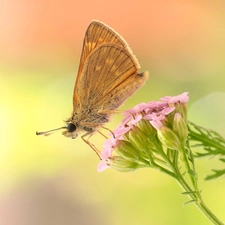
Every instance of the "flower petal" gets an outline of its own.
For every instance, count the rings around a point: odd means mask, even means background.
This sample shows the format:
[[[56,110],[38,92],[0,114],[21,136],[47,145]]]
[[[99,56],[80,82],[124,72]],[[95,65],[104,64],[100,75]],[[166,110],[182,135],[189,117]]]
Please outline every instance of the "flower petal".
[[[162,110],[162,113],[165,115],[167,115],[170,114],[173,110],[174,112],[175,106],[171,107],[168,107]]]
[[[99,172],[101,172],[109,168],[110,168],[110,167],[107,161],[106,160],[102,160],[98,165],[97,170]]]
[[[139,115],[136,115],[134,119],[131,121],[131,125],[134,125],[142,119],[142,115],[141,114],[137,114]]]
[[[150,122],[154,128],[158,130],[159,129],[162,127],[163,127],[163,125],[161,121],[159,120],[152,120],[154,121],[150,121]]]
[[[176,96],[166,96],[162,98],[160,98],[160,100],[169,104],[181,102],[179,103],[186,103],[189,99],[188,92],[185,92],[181,94]]]

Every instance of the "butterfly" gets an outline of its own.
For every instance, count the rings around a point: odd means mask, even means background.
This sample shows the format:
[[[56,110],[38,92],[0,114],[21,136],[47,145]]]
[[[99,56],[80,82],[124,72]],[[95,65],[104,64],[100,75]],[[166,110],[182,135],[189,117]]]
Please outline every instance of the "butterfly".
[[[71,117],[65,121],[66,125],[62,127],[45,132],[36,132],[37,135],[48,135],[53,132],[60,129],[64,129],[63,135],[67,137],[76,138],[79,133],[84,133],[81,137],[96,153],[100,157],[99,150],[88,140],[96,131],[102,134],[99,129],[102,128],[108,129],[104,125],[109,121],[112,115],[116,112],[117,108],[123,104],[127,98],[136,92],[140,87],[144,85],[148,77],[148,72],[139,73],[140,66],[137,59],[124,39],[114,30],[102,22],[94,20],[89,25],[85,34],[78,72],[75,84],[73,96],[73,111]]]

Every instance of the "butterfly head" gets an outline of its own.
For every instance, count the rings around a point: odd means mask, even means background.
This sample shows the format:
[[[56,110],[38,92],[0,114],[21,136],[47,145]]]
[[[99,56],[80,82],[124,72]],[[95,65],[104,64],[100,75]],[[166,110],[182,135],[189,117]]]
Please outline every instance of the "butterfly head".
[[[77,129],[77,127],[74,123],[71,122],[67,123],[68,124],[64,127],[66,128],[65,132],[64,130],[62,134],[67,137],[72,137],[70,138],[75,139],[78,135],[76,131]]]
[[[75,139],[78,135],[76,131],[77,130],[77,126],[73,123],[71,122],[67,122],[67,124],[65,126],[58,128],[43,132],[36,132],[36,135],[42,135],[47,136],[59,130],[62,130],[63,128],[64,132],[63,130],[62,134],[67,137],[72,137],[70,138]]]

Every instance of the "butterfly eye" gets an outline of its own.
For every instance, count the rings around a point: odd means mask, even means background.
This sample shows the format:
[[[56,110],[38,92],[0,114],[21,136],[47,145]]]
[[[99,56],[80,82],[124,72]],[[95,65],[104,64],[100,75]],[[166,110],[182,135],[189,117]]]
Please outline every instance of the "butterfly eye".
[[[75,131],[77,127],[72,123],[68,123],[67,127],[66,127],[69,133],[70,131],[71,133]]]

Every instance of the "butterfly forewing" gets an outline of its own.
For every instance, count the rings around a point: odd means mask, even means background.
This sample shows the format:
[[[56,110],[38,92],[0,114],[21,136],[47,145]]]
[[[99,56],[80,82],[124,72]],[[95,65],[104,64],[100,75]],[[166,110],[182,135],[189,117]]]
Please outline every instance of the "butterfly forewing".
[[[105,96],[109,96],[111,92],[126,81],[132,75],[135,82],[135,77],[137,74],[138,64],[135,58],[125,49],[117,46],[113,44],[102,44],[97,48],[90,54],[85,62],[82,73],[79,80],[79,84],[75,92],[76,95],[79,96],[80,105],[84,108],[96,108],[96,104],[100,102],[104,101]],[[75,101],[74,110],[77,110],[78,107]],[[127,97],[124,96],[125,99],[121,98],[119,102],[124,101]],[[116,106],[121,104],[115,103]],[[123,86],[126,88],[126,85]]]
[[[80,77],[82,74],[84,64],[88,56],[92,53],[94,49],[101,45],[105,43],[109,43],[114,44],[127,50],[132,56],[132,52],[125,40],[115,31],[114,30],[103,23],[98,21],[92,21],[87,30],[84,38],[83,47],[81,55],[80,63],[74,90],[73,101],[78,103],[76,104],[79,105],[79,96],[76,95],[76,91]],[[133,59],[134,57],[137,62],[137,66],[139,67],[138,61],[137,60],[133,54]]]
[[[125,40],[115,31],[114,30],[103,23],[98,21],[92,21],[92,22],[87,29],[84,39],[83,46],[80,63],[80,67],[82,68],[85,60],[87,57],[95,48],[104,43],[110,43],[115,44],[121,47],[126,48],[131,52],[131,50],[128,46]]]

